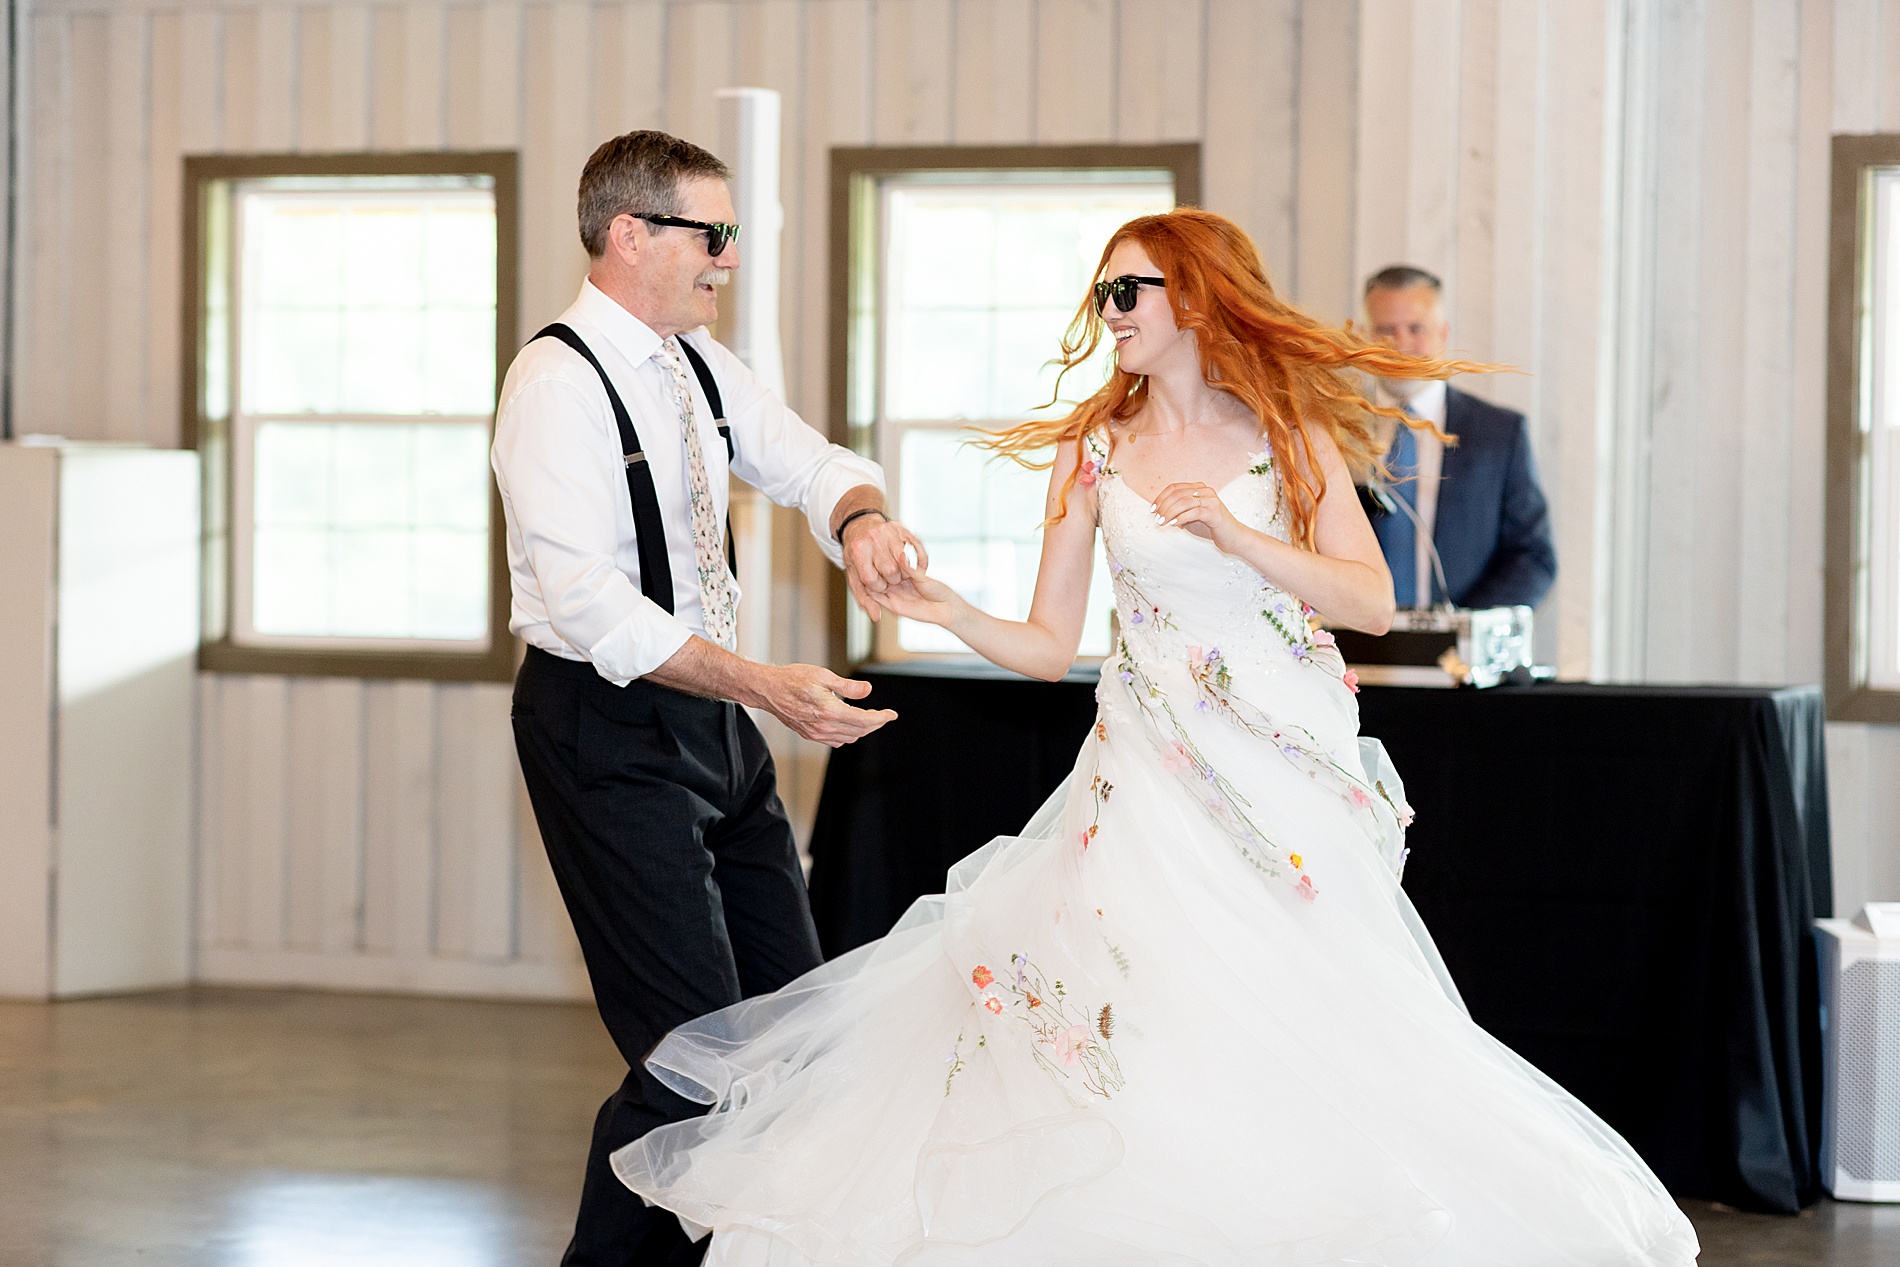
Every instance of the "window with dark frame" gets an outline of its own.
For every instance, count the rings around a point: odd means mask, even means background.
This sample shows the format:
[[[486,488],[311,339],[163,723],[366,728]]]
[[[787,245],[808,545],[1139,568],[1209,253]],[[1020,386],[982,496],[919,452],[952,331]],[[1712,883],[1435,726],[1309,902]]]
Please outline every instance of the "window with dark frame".
[[[186,159],[184,402],[188,443],[203,451],[206,480],[206,630],[200,666],[215,671],[507,681],[514,668],[503,525],[488,463],[496,390],[515,349],[516,157],[511,153],[404,155],[194,157]]]
[[[834,438],[879,461],[887,473],[893,509],[931,546],[932,570],[985,609],[1014,620],[1026,615],[1037,569],[1047,475],[970,447],[971,430],[994,429],[1029,417],[1051,398],[1057,372],[1051,365],[1111,232],[1130,218],[1199,202],[1199,147],[1194,145],[838,149],[833,151],[832,394]],[[846,663],[971,655],[954,637],[934,627],[896,619],[872,624],[840,598],[844,638],[833,657]],[[1079,654],[1107,654],[1112,594],[1100,567]],[[1062,379],[1061,398],[1071,404],[1099,388],[1109,364],[1107,345]]]

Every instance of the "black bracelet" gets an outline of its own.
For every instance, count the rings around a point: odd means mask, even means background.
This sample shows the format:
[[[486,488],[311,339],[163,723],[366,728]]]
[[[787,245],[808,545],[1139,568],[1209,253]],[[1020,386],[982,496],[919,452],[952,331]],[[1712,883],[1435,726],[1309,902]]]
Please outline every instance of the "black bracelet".
[[[889,517],[882,509],[872,507],[857,510],[846,516],[836,529],[835,538],[842,546],[845,531],[852,522],[864,516],[875,514],[889,523]]]

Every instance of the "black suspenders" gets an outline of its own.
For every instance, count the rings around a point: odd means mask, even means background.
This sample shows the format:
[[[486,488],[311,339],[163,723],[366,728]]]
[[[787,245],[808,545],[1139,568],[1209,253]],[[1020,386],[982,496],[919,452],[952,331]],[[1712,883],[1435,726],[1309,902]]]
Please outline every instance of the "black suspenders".
[[[539,331],[529,342],[545,337],[557,338],[584,358],[596,372],[606,392],[619,432],[634,523],[642,593],[669,613],[674,611],[673,590],[663,521],[652,475],[629,413],[599,360],[576,331],[562,323],[554,323]],[[729,463],[736,455],[730,428],[724,416],[722,399],[707,362],[683,337],[678,341],[705,394],[728,452]],[[735,544],[728,519],[726,549],[728,564],[737,575]]]

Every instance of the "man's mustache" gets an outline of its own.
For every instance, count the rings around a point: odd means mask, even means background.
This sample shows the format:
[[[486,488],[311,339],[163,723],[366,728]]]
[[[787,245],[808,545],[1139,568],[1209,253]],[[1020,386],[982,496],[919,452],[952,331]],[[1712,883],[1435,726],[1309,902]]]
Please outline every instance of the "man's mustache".
[[[729,283],[731,275],[731,269],[722,268],[705,271],[696,280],[696,285],[722,286]]]

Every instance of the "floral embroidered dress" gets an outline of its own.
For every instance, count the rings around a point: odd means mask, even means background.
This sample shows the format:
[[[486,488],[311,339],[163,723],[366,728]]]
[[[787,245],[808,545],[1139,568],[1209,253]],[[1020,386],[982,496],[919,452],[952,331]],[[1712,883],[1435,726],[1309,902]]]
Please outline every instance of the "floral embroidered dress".
[[[1162,525],[1093,441],[1082,481],[1095,487],[1116,597],[1121,641],[1098,686],[1099,716],[1070,777],[1021,835],[996,839],[957,865],[945,894],[921,899],[889,934],[782,989],[683,1026],[660,1044],[647,1063],[680,1093],[713,1106],[709,1115],[659,1129],[614,1155],[623,1182],[713,1236],[708,1265],[1378,1264],[1477,1267],[1688,1265],[1698,1253],[1692,1228],[1636,1154],[1587,1109],[1471,1022],[1398,882],[1408,812],[1399,782],[1376,741],[1359,739],[1352,677],[1298,599],[1186,530]],[[1241,521],[1283,537],[1278,477],[1264,459],[1221,491]]]

